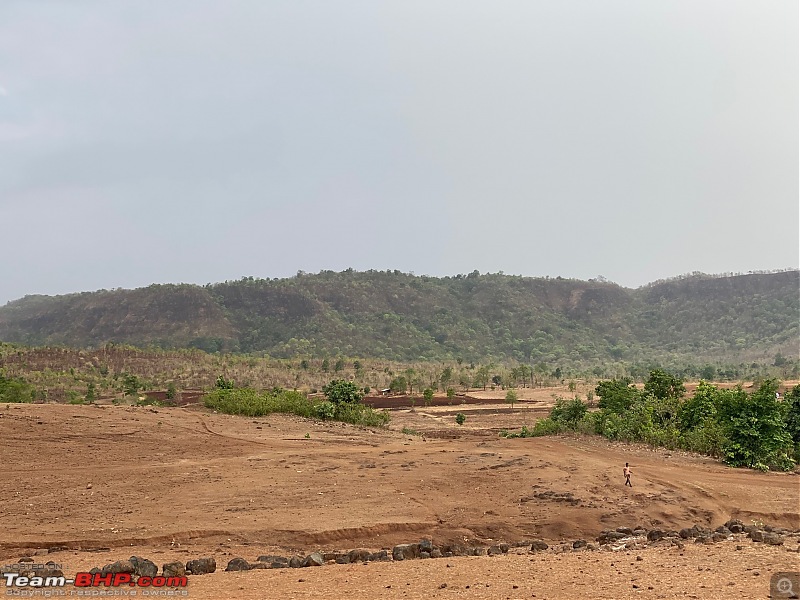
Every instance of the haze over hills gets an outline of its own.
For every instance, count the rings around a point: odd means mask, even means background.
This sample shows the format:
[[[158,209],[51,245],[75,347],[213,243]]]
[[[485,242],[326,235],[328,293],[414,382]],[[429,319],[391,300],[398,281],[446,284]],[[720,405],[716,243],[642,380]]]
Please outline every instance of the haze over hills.
[[[586,365],[605,361],[702,362],[770,360],[778,353],[797,358],[800,309],[800,271],[728,276],[691,275],[629,289],[608,282],[474,273],[440,278],[385,271],[301,274],[294,278],[266,280],[250,278],[208,285],[154,285],[141,289],[87,292],[60,296],[29,296],[0,307],[0,340],[19,344],[95,347],[109,342],[170,348],[195,347],[210,351],[262,352],[276,357],[345,355],[412,361],[462,358],[467,361],[500,360]]]

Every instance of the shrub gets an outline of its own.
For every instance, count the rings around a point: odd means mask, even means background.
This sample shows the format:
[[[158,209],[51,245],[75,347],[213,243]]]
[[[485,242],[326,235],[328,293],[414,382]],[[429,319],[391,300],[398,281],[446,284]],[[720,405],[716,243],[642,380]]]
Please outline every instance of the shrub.
[[[455,420],[458,425],[463,425],[466,420],[466,416],[462,413],[460,412],[456,414]]]
[[[327,399],[334,404],[351,403],[358,403],[363,398],[364,392],[355,383],[343,380],[337,379],[329,382],[322,390]]]
[[[15,403],[29,403],[33,401],[35,396],[35,388],[20,378],[14,379],[5,378],[0,375],[0,402]]]

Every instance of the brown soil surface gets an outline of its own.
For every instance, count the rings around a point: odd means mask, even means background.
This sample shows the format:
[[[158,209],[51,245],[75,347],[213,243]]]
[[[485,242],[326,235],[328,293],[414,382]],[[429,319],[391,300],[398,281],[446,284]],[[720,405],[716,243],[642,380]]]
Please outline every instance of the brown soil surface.
[[[280,415],[252,419],[211,413],[199,408],[45,405],[0,405],[0,453],[5,491],[0,510],[0,564],[55,546],[67,547],[46,557],[63,564],[66,574],[138,554],[159,563],[214,555],[221,570],[234,555],[253,561],[260,554],[385,547],[430,536],[435,543],[488,544],[541,538],[550,541],[592,539],[602,530],[624,525],[677,529],[697,523],[714,527],[733,517],[800,529],[800,480],[799,475],[730,469],[709,458],[579,437],[508,439],[497,437],[499,428],[517,428],[545,414],[543,407],[496,404],[396,410],[389,431],[364,430],[341,424],[312,422]],[[256,571],[191,577],[189,591],[192,598],[413,598],[434,597],[485,598],[768,597],[770,573],[799,567],[796,536],[778,548],[743,541],[740,552],[732,542],[616,553],[601,552],[461,558],[362,565],[332,565],[317,569]],[[622,487],[621,466],[627,461],[632,465],[634,488]],[[455,425],[457,411],[468,417],[464,426]]]

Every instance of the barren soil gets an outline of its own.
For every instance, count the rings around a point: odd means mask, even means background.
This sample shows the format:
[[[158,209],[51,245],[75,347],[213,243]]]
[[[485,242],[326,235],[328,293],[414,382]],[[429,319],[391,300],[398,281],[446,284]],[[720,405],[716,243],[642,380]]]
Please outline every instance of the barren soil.
[[[394,410],[390,431],[375,431],[278,415],[254,419],[215,414],[199,408],[43,405],[0,405],[0,460],[5,488],[0,509],[0,563],[6,564],[47,548],[66,547],[43,558],[63,564],[65,575],[138,554],[159,563],[213,555],[220,571],[234,555],[254,561],[258,555],[365,547],[375,549],[429,537],[436,543],[485,544],[541,539],[551,542],[594,539],[601,530],[625,525],[677,529],[697,523],[715,527],[732,517],[800,530],[800,480],[797,475],[730,469],[711,459],[676,452],[608,443],[600,438],[572,437],[503,439],[496,432],[531,423],[545,412],[543,408],[478,405]],[[605,551],[459,558],[228,573],[189,577],[191,598],[554,598],[601,597],[695,598],[768,597],[771,573],[798,568],[797,537],[788,537],[785,546],[771,547],[746,541],[614,553]],[[624,488],[620,470],[626,461],[632,463],[634,488]],[[462,411],[468,418],[463,426],[455,425],[454,414]]]

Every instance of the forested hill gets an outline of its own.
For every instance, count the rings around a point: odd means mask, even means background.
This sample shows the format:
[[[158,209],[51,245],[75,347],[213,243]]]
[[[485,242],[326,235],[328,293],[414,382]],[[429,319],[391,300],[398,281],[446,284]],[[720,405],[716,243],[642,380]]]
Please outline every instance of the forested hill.
[[[582,365],[609,360],[631,361],[675,359],[698,361],[744,361],[770,359],[779,352],[793,358],[797,356],[800,277],[798,271],[730,276],[687,276],[630,290],[609,282],[478,274],[439,278],[392,272],[360,272],[303,274],[287,279],[262,280],[249,278],[204,286],[184,285],[156,285],[134,290],[99,291],[59,296],[29,296],[0,307],[0,340],[30,345],[98,346],[110,342],[143,346],[196,347],[211,351],[265,352],[278,358],[297,355],[371,357],[411,361],[461,358],[470,361],[495,359]]]

